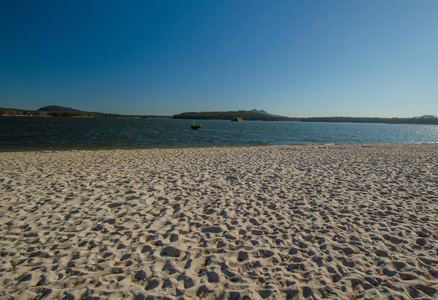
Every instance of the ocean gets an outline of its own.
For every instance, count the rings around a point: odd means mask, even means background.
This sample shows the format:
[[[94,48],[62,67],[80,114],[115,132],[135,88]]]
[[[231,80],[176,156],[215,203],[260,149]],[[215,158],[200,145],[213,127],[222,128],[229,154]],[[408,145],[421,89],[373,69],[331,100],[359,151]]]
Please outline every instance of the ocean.
[[[265,121],[251,121],[237,122],[213,120],[196,120],[196,124],[202,124],[202,129],[192,130],[190,126],[193,120],[114,118],[67,118],[45,117],[0,117],[0,151],[33,150],[110,149],[163,148],[196,147],[284,145],[305,144],[367,144],[390,143],[431,143],[438,142],[438,126],[432,125],[365,124],[350,123],[273,122]]]

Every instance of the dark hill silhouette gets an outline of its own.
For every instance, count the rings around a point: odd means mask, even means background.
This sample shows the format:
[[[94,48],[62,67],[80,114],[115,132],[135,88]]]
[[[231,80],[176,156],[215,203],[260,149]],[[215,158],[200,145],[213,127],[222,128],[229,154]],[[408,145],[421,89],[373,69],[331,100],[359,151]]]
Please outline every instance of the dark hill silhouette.
[[[40,111],[49,111],[66,112],[82,112],[79,110],[68,107],[61,106],[55,105],[49,105],[51,106],[46,106],[39,109],[37,110]]]
[[[126,115],[95,112],[82,111],[68,107],[66,107],[55,105],[49,105],[41,108],[37,110],[26,110],[10,108],[4,108],[0,107],[0,116],[38,116],[65,117],[85,117],[108,118],[170,118],[170,116],[143,115]]]

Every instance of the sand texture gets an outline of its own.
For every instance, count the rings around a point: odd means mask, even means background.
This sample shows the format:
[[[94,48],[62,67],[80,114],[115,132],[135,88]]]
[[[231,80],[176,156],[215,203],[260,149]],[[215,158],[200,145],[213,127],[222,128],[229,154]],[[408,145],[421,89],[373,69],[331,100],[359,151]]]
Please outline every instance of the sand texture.
[[[144,150],[6,152],[0,153],[0,299],[123,299],[308,299],[438,299],[438,144],[419,145],[277,146],[272,147]]]

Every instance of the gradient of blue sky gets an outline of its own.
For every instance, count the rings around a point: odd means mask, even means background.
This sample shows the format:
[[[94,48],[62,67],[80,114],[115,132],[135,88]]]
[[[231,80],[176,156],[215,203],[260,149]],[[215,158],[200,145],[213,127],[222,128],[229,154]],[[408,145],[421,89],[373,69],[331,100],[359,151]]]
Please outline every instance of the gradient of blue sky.
[[[187,111],[233,110],[259,108],[272,113],[290,116],[414,116],[438,113],[438,1],[375,0],[229,1],[103,1],[62,0],[44,1],[0,0],[0,106],[29,109],[55,104],[86,110],[113,113],[170,115]]]

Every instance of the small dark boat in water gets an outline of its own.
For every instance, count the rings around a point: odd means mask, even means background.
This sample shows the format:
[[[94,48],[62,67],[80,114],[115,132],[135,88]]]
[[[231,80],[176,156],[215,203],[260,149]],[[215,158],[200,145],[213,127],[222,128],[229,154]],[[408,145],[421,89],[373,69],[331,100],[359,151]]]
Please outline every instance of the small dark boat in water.
[[[192,123],[191,128],[195,130],[198,129],[202,128],[202,124],[200,125],[196,125],[194,121],[193,124]]]

